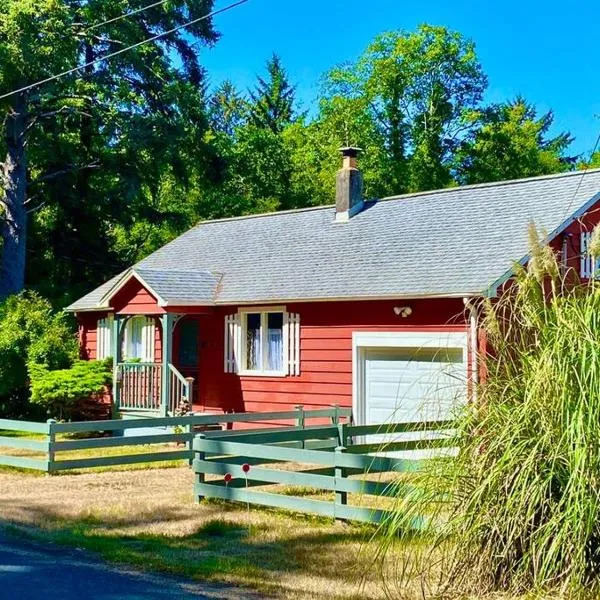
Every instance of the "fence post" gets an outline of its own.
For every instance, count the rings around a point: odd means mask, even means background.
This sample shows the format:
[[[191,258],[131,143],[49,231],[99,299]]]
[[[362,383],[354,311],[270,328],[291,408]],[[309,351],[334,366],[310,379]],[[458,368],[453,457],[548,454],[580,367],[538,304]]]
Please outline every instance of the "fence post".
[[[303,430],[305,428],[305,424],[304,405],[296,405],[295,408],[297,412],[296,423],[297,427]],[[303,439],[300,444],[300,448],[305,448],[305,440]]]
[[[189,422],[186,426],[186,432],[190,435],[187,443],[189,452],[188,464],[191,466],[193,464],[194,454],[193,445],[194,437],[193,432],[194,434],[194,426],[193,417],[189,417]]]
[[[340,418],[339,413],[339,404],[335,404],[331,406],[333,407],[334,412],[331,419],[332,425],[338,426]]]
[[[346,452],[346,448],[342,446],[335,447],[334,455],[335,459],[334,475],[335,489],[334,512],[337,521],[345,522],[347,519],[338,516],[338,506],[347,506],[347,492],[338,490],[338,482],[347,478],[347,472],[345,467],[339,466],[339,462],[338,458]]]
[[[53,426],[57,421],[54,419],[48,419],[47,424],[49,425],[48,440],[48,459],[47,474],[51,474],[53,472],[53,468],[55,460],[55,453],[54,446],[56,435]]]
[[[338,429],[338,445],[341,447],[347,447],[348,443],[347,429],[347,425],[345,424],[338,423],[337,427]]]
[[[199,485],[205,483],[205,474],[201,471],[201,467],[195,467],[195,471],[196,481]],[[195,451],[195,457],[200,461],[205,460],[206,454],[204,451]],[[206,439],[206,435],[203,433],[199,433],[196,437],[203,440]],[[198,495],[198,502],[201,502],[205,497],[199,494]]]

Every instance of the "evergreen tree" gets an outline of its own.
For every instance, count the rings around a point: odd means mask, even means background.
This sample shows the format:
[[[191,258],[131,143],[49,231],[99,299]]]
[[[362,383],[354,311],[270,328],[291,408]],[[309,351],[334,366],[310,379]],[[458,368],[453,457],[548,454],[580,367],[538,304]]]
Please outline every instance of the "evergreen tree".
[[[251,101],[249,106],[250,120],[256,127],[270,130],[276,134],[281,133],[284,128],[294,120],[295,112],[295,87],[290,84],[287,74],[281,63],[280,57],[274,54],[267,62],[268,78],[258,77],[258,82],[254,90],[249,91]]]
[[[236,130],[246,122],[248,111],[248,102],[239,92],[235,86],[231,81],[226,80],[215,90],[210,99],[209,104],[209,114],[211,127],[213,131],[224,134],[231,137],[235,135]]]
[[[568,170],[573,166],[576,158],[567,156],[565,153],[573,138],[567,131],[554,136],[549,136],[549,131],[553,123],[554,117],[551,111],[538,116],[536,108],[520,96],[512,101],[494,105],[473,113],[469,118],[477,125],[472,133],[463,143],[456,156],[458,167],[457,173],[460,183],[479,183],[506,180],[555,173]]]
[[[157,200],[164,175],[185,181],[191,170],[204,167],[203,136],[207,126],[203,95],[203,71],[194,45],[213,43],[217,38],[209,18],[179,31],[68,76],[9,97],[0,102],[2,130],[2,187],[0,229],[2,248],[0,259],[0,298],[22,289],[25,281],[25,262],[28,227],[31,234],[27,279],[47,293],[75,295],[124,266],[123,256],[111,253],[111,239],[120,228],[130,229],[141,219],[159,222],[165,217]],[[35,82],[70,67],[83,64],[209,13],[213,0],[178,1],[153,7],[98,28],[92,25],[123,15],[123,3],[117,0],[84,1],[80,0],[7,0],[0,4],[0,95]],[[143,7],[145,1],[128,2],[128,10]]]

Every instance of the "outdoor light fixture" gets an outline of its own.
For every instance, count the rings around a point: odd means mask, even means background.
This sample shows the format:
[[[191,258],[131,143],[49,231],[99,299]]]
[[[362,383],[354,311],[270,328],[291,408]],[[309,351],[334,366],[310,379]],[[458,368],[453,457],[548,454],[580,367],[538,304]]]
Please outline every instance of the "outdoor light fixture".
[[[412,314],[412,308],[409,306],[394,306],[393,310],[396,316],[399,316],[403,318],[406,318]]]

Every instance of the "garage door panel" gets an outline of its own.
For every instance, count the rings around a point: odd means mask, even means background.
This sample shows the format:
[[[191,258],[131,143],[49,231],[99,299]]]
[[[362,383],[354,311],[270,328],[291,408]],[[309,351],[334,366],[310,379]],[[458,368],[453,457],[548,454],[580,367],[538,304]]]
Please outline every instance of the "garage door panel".
[[[383,365],[400,361],[406,363],[416,362],[417,363],[462,363],[464,360],[464,348],[452,348],[430,347],[414,348],[396,347],[398,348],[372,349],[368,349],[366,356],[367,360],[375,360]]]
[[[410,401],[411,403],[428,401],[433,399],[443,401],[455,398],[460,381],[453,380],[449,381],[438,381],[427,379],[424,381],[413,380],[379,381],[369,381],[367,387],[367,396],[371,402],[381,402],[397,404],[402,401],[405,402]]]
[[[466,335],[454,338],[460,342],[454,347],[441,347],[440,342],[442,334],[423,334],[423,347],[401,347],[402,335],[398,335],[399,347],[367,348],[362,352],[364,379],[362,397],[364,422],[368,424],[403,422],[414,423],[425,421],[440,421],[452,418],[457,408],[466,402]],[[414,440],[437,437],[436,433],[407,432],[402,434],[382,434],[367,436],[366,442],[383,444],[395,441]]]

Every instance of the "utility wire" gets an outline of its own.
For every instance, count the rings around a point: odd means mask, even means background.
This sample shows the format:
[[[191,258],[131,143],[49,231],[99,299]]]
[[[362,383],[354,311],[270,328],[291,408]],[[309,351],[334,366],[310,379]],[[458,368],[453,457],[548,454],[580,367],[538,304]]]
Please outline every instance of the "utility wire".
[[[105,25],[113,23],[123,19],[128,18],[134,15],[164,4],[172,0],[160,0],[154,3],[135,9],[123,14],[105,21],[85,27],[77,33],[79,34],[96,29]]]
[[[110,59],[148,43],[152,42],[195,24],[199,22],[228,11],[249,1],[250,0],[238,0],[238,1],[208,14],[177,26],[171,29],[155,35],[129,46],[87,62],[81,65],[62,72],[23,87],[19,88],[7,93],[0,95],[0,100],[4,99],[13,95],[24,92],[63,77],[82,70]]]

